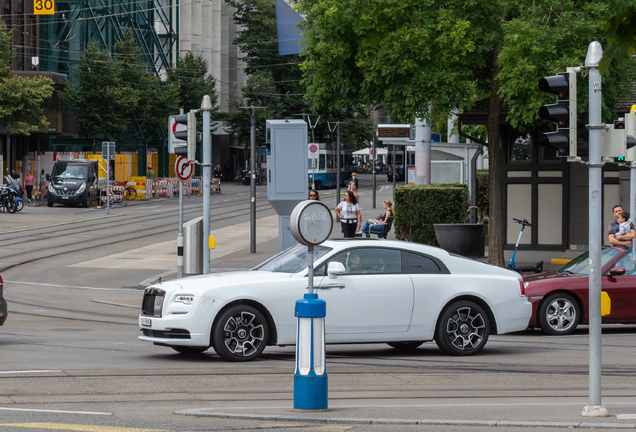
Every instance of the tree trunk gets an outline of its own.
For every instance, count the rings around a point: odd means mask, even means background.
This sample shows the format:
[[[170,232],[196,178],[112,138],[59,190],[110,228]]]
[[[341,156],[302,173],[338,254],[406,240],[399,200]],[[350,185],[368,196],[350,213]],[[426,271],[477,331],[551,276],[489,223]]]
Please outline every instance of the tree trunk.
[[[504,267],[505,263],[503,252],[503,248],[505,241],[503,227],[502,189],[501,170],[501,160],[502,154],[499,124],[500,106],[501,102],[498,94],[499,88],[499,81],[497,77],[502,68],[497,61],[500,47],[496,45],[493,56],[492,75],[489,105],[488,122],[489,173],[489,206],[488,213],[489,217],[488,232],[489,237],[488,258],[489,263],[497,266]]]

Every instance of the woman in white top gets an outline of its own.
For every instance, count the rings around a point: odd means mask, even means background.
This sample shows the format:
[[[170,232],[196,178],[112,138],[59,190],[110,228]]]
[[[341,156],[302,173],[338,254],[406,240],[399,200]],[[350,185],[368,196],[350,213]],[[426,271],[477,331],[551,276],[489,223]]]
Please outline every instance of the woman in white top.
[[[345,238],[354,238],[355,236],[356,228],[360,230],[361,220],[361,216],[358,204],[355,196],[352,191],[345,191],[345,200],[338,205],[335,210],[336,215],[341,219],[342,232],[343,232]]]

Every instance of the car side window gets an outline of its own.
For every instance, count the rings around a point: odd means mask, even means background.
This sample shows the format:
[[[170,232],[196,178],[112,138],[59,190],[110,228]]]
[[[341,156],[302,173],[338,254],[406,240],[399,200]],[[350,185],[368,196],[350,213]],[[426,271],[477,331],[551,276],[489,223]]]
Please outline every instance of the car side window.
[[[402,273],[407,274],[439,274],[443,272],[434,260],[425,256],[409,252],[402,251]]]
[[[339,262],[343,264],[347,274],[353,275],[358,274],[370,274],[374,273],[387,274],[395,274],[401,272],[401,254],[399,250],[386,249],[382,248],[359,248],[345,251],[336,255],[321,266],[313,273],[317,276],[325,276],[327,268],[330,262]]]

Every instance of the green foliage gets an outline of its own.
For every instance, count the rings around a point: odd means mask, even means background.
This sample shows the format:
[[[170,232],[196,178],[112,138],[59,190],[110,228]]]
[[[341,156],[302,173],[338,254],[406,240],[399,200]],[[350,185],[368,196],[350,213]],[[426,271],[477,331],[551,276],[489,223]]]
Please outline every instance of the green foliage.
[[[147,64],[141,62],[142,51],[129,30],[125,35],[124,39],[114,44],[115,59],[121,70],[121,79],[124,86],[135,89],[139,92],[138,104],[131,113],[133,118],[129,121],[136,120],[143,132],[147,135],[154,135],[157,129],[163,129],[165,135],[167,131],[167,117],[178,112],[179,108],[179,87],[173,83],[162,83],[160,78],[152,74]]]
[[[595,39],[605,45],[605,36],[602,27],[606,18],[616,7],[614,1],[597,1],[593,2],[573,1],[539,1],[519,6],[518,17],[504,24],[504,37],[498,61],[503,66],[499,78],[501,83],[500,94],[505,103],[509,105],[508,119],[513,127],[523,130],[531,126],[538,127],[541,122],[538,117],[538,108],[545,103],[553,103],[554,97],[538,90],[537,83],[541,77],[565,71],[567,67],[580,66],[584,64],[589,43]],[[624,70],[612,69],[610,73],[603,77],[603,110],[604,120],[616,118],[615,104],[618,100],[630,97],[630,82],[636,78],[635,61],[628,61]],[[577,95],[579,112],[586,112],[588,100],[588,82],[579,73],[579,82]]]
[[[602,60],[599,69],[603,75],[607,72],[613,60],[616,60],[618,67],[623,69],[631,58],[633,52],[636,47],[636,7],[633,3],[623,7],[613,16],[606,22],[603,28],[607,33],[608,45],[604,51]]]
[[[217,106],[217,96],[215,88],[215,80],[213,76],[207,74],[208,68],[207,60],[200,55],[195,57],[190,51],[185,56],[181,57],[177,60],[175,68],[168,70],[168,76],[167,83],[178,87],[179,102],[180,100],[179,108],[183,108],[186,113],[193,109],[199,109],[204,95],[209,94],[213,108]]]
[[[502,21],[505,10],[497,0],[453,0],[441,2],[432,0],[298,0],[298,10],[307,17],[303,27],[305,45],[302,53],[304,61],[302,66],[310,100],[320,108],[336,109],[357,104],[383,104],[387,111],[406,121],[412,121],[416,113],[420,113],[429,101],[435,101],[443,112],[472,105],[475,97],[487,90],[494,46],[500,39]]]
[[[66,89],[61,93],[61,97],[67,101],[86,131],[90,134],[94,141],[100,136],[108,140],[122,142],[128,139],[127,128],[134,115],[142,94],[140,89],[132,87],[130,81],[130,71],[125,71],[120,62],[112,58],[108,50],[102,49],[96,42],[89,46],[81,57],[75,72],[80,84],[74,85],[67,80]]]
[[[250,109],[238,109],[242,106],[268,107],[255,111],[256,119],[256,142],[265,142],[265,119],[304,119],[313,125],[320,115],[320,119],[314,131],[315,141],[328,143],[336,140],[335,133],[330,133],[327,121],[334,127],[336,121],[341,121],[341,141],[344,147],[354,149],[363,148],[365,140],[371,140],[372,122],[366,111],[357,104],[346,106],[336,111],[318,110],[309,105],[305,99],[306,87],[302,82],[302,72],[299,65],[301,60],[298,55],[279,56],[278,50],[275,5],[274,0],[226,0],[227,3],[235,8],[234,20],[243,30],[239,31],[235,42],[245,55],[247,82],[242,89],[244,100],[232,103],[237,112],[226,115],[226,120],[232,133],[237,136],[239,143],[250,143]]]
[[[23,77],[16,77],[10,78],[11,66],[11,61],[13,54],[11,47],[11,34],[6,28],[4,21],[0,20],[0,126],[5,127],[15,134],[27,135],[36,130],[46,131],[49,124],[42,114],[44,101],[53,94],[53,83],[50,79],[41,77],[31,79]]]
[[[397,239],[432,245],[436,245],[436,238],[433,224],[442,223],[465,223],[468,205],[468,187],[463,184],[436,184],[420,186],[411,185],[396,187],[395,194],[395,235]]]

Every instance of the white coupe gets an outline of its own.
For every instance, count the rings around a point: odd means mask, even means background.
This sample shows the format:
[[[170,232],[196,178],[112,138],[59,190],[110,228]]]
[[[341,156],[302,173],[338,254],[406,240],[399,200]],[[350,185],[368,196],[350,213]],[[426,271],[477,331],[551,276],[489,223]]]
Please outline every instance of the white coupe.
[[[439,248],[408,242],[384,240],[330,240],[315,248],[314,286],[319,297],[326,301],[326,343],[386,343],[397,349],[411,350],[433,339],[443,351],[452,355],[470,355],[482,350],[490,335],[519,331],[527,329],[532,307],[525,295],[523,282],[518,273],[448,253]],[[297,320],[294,314],[295,303],[307,292],[307,246],[296,245],[282,252],[249,271],[211,274],[174,280],[153,285],[145,289],[139,321],[142,333],[139,339],[171,348],[183,354],[196,354],[206,351],[211,345],[219,356],[229,361],[249,361],[259,356],[267,345],[295,345]]]

